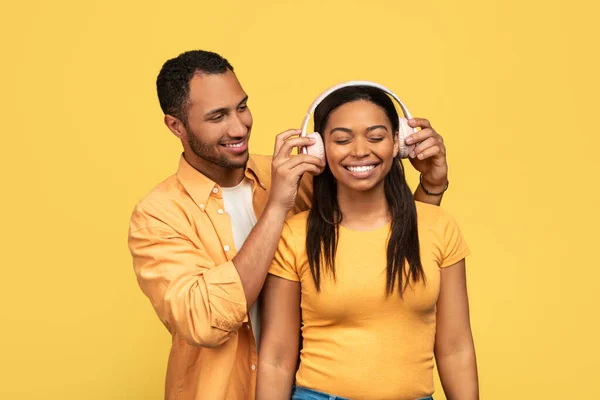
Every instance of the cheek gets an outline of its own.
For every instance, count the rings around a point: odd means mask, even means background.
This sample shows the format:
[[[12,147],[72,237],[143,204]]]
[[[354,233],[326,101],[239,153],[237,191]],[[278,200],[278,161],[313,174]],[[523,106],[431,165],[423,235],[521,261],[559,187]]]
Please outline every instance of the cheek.
[[[253,119],[252,114],[249,109],[247,111],[242,114],[241,119],[243,121],[244,125],[248,127],[252,126],[253,123]]]
[[[341,151],[339,146],[332,145],[328,144],[325,144],[325,151],[327,164],[332,168],[337,168],[341,160],[344,156],[343,151]]]
[[[224,136],[225,129],[223,124],[215,124],[203,121],[201,122],[190,126],[191,132],[188,132],[188,134],[193,134],[196,138],[197,141],[202,143],[206,145],[213,145],[217,144],[222,136]]]
[[[377,147],[372,150],[378,157],[386,162],[392,162],[395,157],[396,153],[397,153],[393,142],[389,141],[381,142]]]

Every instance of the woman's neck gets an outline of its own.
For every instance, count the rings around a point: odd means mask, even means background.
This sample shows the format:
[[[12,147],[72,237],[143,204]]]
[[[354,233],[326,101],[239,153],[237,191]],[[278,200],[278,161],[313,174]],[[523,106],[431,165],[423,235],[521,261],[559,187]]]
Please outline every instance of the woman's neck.
[[[342,221],[341,225],[348,229],[357,230],[371,230],[376,229],[388,223],[391,218],[388,204],[385,196],[384,185],[382,181],[381,184],[368,191],[360,192],[338,185],[338,202],[342,216]]]

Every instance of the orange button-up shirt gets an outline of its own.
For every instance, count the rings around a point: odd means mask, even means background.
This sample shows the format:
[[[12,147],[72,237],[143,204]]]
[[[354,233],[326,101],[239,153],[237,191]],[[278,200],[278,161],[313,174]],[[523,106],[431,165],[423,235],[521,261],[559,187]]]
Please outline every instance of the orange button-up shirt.
[[[256,379],[257,351],[241,280],[232,260],[236,253],[231,222],[224,208],[221,188],[186,162],[182,155],[177,173],[155,187],[135,208],[130,221],[129,244],[139,285],[152,304],[157,314],[172,335],[172,345],[167,370],[165,399],[170,400],[224,399],[231,400],[254,400]],[[253,209],[258,220],[268,199],[271,180],[271,157],[251,156],[244,175],[253,182]],[[302,181],[294,210],[289,211],[291,215],[309,208],[311,195],[310,177]]]

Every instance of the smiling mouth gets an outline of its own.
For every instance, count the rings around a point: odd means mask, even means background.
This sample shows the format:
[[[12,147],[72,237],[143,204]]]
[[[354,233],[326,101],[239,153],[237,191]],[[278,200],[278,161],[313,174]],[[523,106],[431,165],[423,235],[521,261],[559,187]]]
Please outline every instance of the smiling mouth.
[[[225,144],[222,146],[229,148],[240,148],[244,145],[244,141],[234,144]]]
[[[378,165],[368,165],[366,166],[346,166],[345,168],[351,172],[367,172],[372,170]]]

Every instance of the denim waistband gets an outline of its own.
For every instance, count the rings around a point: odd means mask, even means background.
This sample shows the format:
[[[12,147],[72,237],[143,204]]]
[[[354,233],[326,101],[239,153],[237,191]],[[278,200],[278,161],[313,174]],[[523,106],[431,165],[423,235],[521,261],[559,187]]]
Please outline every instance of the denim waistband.
[[[350,399],[321,392],[311,389],[302,387],[294,386],[291,400],[350,400]],[[415,399],[416,400],[434,400],[431,396],[423,398]]]

